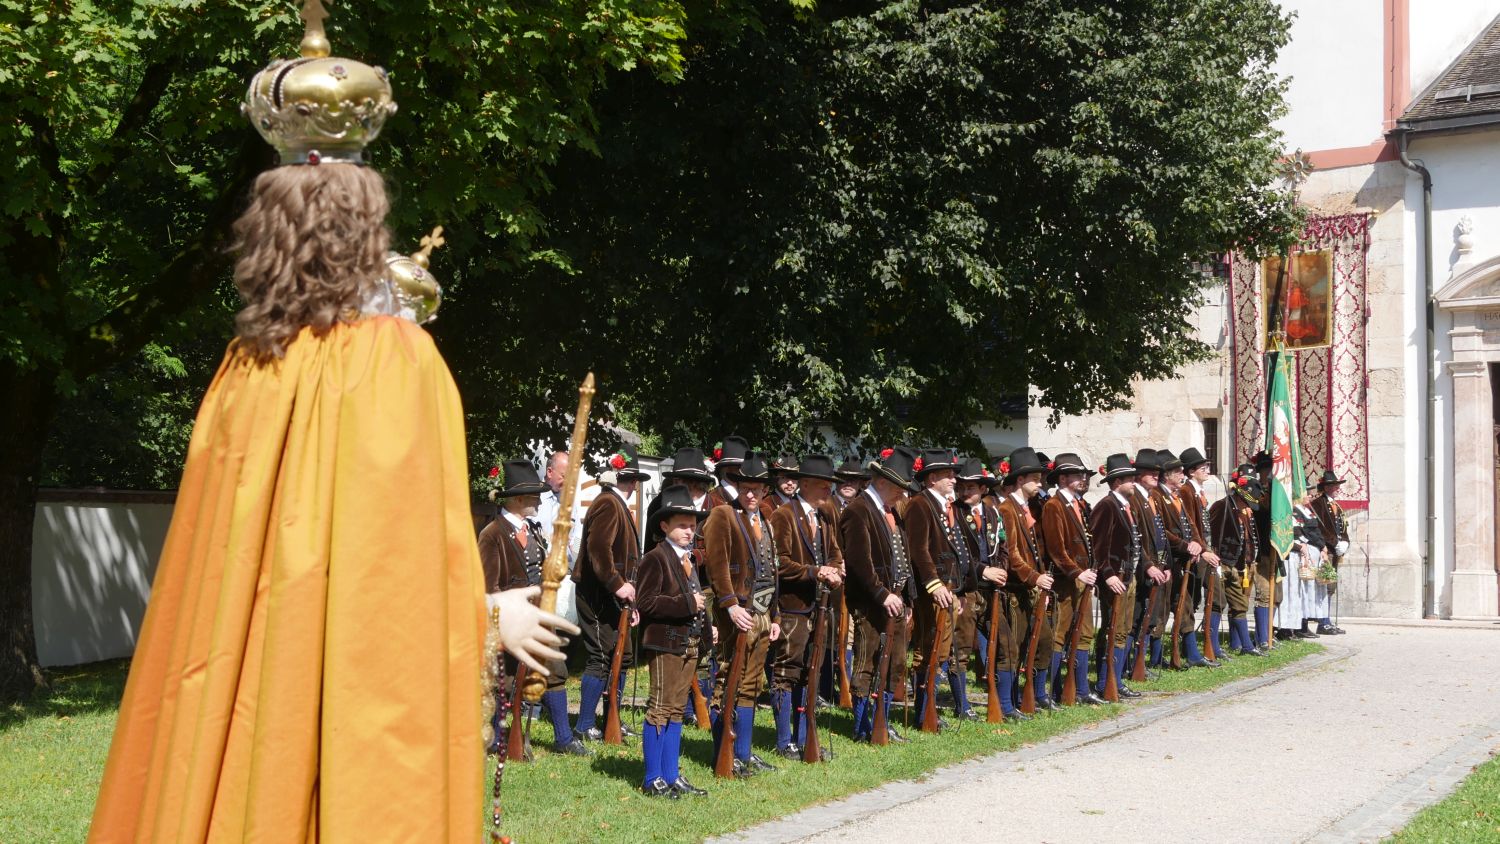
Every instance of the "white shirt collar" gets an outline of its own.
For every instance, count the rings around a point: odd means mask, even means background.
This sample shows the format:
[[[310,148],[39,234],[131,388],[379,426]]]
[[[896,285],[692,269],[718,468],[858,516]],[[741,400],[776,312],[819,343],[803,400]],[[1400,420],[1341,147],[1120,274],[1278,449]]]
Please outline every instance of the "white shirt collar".
[[[1027,508],[1028,504],[1027,500],[1022,491],[1019,488],[1013,491],[1010,495],[1015,502],[1022,508]]]
[[[695,496],[693,499],[694,509],[702,510],[707,497],[707,493],[699,496]]]
[[[1115,497],[1122,507],[1128,507],[1129,503],[1117,489],[1113,490],[1109,493]]]
[[[672,550],[676,552],[677,558],[680,561],[688,556],[692,553],[692,547],[683,548],[668,540],[667,543]]]
[[[727,500],[732,500],[738,497],[738,493],[736,485],[726,478],[721,480],[720,485],[721,489],[726,493]]]
[[[804,514],[811,515],[816,509],[813,505],[808,502],[800,494],[795,498],[801,504]]]
[[[508,510],[502,510],[502,513],[505,519],[516,528],[520,528],[525,526],[525,519]]]
[[[878,492],[874,483],[867,486],[863,492],[866,495],[875,503],[878,509],[883,513],[886,508],[886,504]]]
[[[1205,498],[1205,491],[1199,482],[1193,478],[1189,478],[1187,483],[1191,484],[1195,492],[1199,498]]]

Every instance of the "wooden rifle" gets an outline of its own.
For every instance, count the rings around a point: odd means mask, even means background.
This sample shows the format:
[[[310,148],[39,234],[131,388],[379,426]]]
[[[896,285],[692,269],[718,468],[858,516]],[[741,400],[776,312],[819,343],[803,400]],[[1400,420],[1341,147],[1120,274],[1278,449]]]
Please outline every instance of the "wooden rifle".
[[[853,706],[850,673],[846,655],[846,644],[849,640],[851,617],[847,604],[846,588],[839,590],[839,618],[836,634],[837,635],[835,652],[837,659],[837,677],[839,684],[839,707],[850,710]]]
[[[1086,584],[1074,606],[1066,643],[1068,648],[1063,661],[1068,668],[1063,686],[1062,701],[1065,705],[1075,705],[1078,692],[1082,691],[1085,695],[1089,694],[1086,671],[1083,679],[1084,685],[1080,688],[1077,675],[1075,657],[1081,638],[1081,626],[1084,616],[1092,614],[1092,599],[1096,584]],[[1090,552],[1090,571],[1097,573],[1097,561]]]
[[[1146,664],[1146,659],[1149,648],[1149,635],[1161,585],[1153,580],[1146,605],[1146,612],[1141,622],[1135,645],[1135,652],[1132,664],[1131,679],[1137,682],[1143,682],[1147,679]]]
[[[891,651],[896,633],[896,626],[899,616],[892,616],[888,614],[884,629],[879,638],[878,653],[875,662],[875,675],[873,679],[871,697],[874,709],[872,733],[870,739],[872,745],[883,746],[889,744],[889,726],[884,696],[889,685],[891,670]]]
[[[1113,644],[1116,638],[1117,625],[1121,610],[1124,593],[1113,595],[1110,606],[1110,614],[1104,647],[1105,651],[1107,676],[1104,683],[1104,692],[1103,699],[1108,702],[1115,702],[1119,701],[1118,683],[1116,673],[1117,669]]]
[[[1218,660],[1218,650],[1215,640],[1215,631],[1212,626],[1212,617],[1214,602],[1214,585],[1218,575],[1213,566],[1205,564],[1205,588],[1203,634],[1204,641],[1203,656],[1210,661]]]
[[[996,680],[995,662],[998,655],[999,624],[1001,615],[1002,595],[1001,587],[996,586],[991,593],[989,610],[988,637],[986,652],[987,686],[987,723],[995,724],[1003,722],[1003,718]]]
[[[710,729],[710,717],[708,703],[699,684],[695,673],[691,686],[691,695],[694,708],[695,718],[700,729]]]
[[[805,763],[816,763],[822,761],[816,718],[818,691],[818,682],[826,652],[830,591],[820,583],[818,587],[821,594],[814,610],[814,622],[810,641],[811,653],[806,665],[804,680],[803,709],[805,716],[806,728],[803,737],[802,758]]]
[[[605,692],[607,696],[605,725],[603,738],[604,744],[623,745],[623,740],[621,726],[618,691],[625,647],[631,635],[630,622],[632,607],[628,604],[622,608],[618,623],[616,643],[612,656],[607,685]]]
[[[1028,633],[1029,641],[1024,665],[1019,666],[1018,674],[1024,673],[1027,680],[1026,684],[1027,688],[1020,701],[1020,711],[1029,714],[1036,712],[1039,691],[1034,680],[1035,676],[1033,669],[1041,633],[1051,596],[1051,590],[1039,589],[1036,597]]]
[[[720,733],[719,744],[714,763],[714,776],[721,778],[734,778],[734,760],[735,725],[738,695],[747,656],[748,639],[746,633],[731,625],[735,636],[733,655],[727,671],[719,716]]]
[[[950,625],[949,616],[951,609],[935,608],[933,640],[927,656],[923,681],[926,691],[923,708],[920,714],[921,720],[920,729],[925,732],[934,733],[939,732],[939,721],[936,700],[938,690],[939,646],[941,631]]]
[[[1189,586],[1191,567],[1194,561],[1190,561],[1183,567],[1173,620],[1172,633],[1171,668],[1175,670],[1183,669],[1181,638],[1183,631],[1183,620],[1187,613],[1189,604],[1188,599]]]
[[[511,761],[527,761],[527,738],[522,721],[525,714],[526,702],[521,694],[514,694],[510,701],[510,726],[507,736],[506,760]],[[526,665],[517,661],[516,674],[516,689],[521,689],[529,672]]]

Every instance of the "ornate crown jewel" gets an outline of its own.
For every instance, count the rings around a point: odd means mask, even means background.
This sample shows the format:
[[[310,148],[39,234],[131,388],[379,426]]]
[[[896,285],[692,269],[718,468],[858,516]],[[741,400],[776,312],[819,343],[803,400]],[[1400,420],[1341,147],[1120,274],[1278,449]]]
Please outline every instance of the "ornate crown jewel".
[[[385,69],[349,59],[332,57],[322,21],[328,16],[320,0],[305,0],[301,16],[306,26],[298,59],[277,59],[254,76],[241,109],[264,139],[277,150],[281,164],[362,163],[362,149],[379,135],[385,120],[397,110]]]
[[[369,293],[360,310],[366,315],[379,314],[397,316],[422,324],[432,321],[442,301],[442,287],[427,269],[431,251],[445,243],[442,233],[442,226],[438,226],[420,241],[421,249],[409,256],[389,252],[386,259],[386,272]]]

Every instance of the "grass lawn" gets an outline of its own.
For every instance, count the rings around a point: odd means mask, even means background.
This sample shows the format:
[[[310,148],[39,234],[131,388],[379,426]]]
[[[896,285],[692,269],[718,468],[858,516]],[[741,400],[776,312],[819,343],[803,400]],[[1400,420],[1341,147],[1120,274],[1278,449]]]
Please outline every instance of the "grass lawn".
[[[1069,730],[1088,727],[1125,711],[1124,704],[1092,708],[1076,707],[1020,725],[968,723],[941,735],[927,736],[912,728],[902,730],[910,742],[878,749],[850,742],[850,715],[830,707],[820,711],[820,737],[837,756],[827,765],[805,765],[776,758],[766,749],[774,745],[774,724],[768,707],[758,709],[755,734],[756,750],[781,769],[744,782],[716,781],[710,773],[710,734],[689,727],[684,735],[683,774],[712,793],[706,799],[670,801],[647,800],[637,790],[642,771],[638,746],[602,749],[594,759],[556,756],[545,751],[552,728],[542,721],[533,726],[538,758],[534,763],[508,765],[504,783],[505,833],[521,843],[556,841],[697,841],[898,779],[915,778],[941,765],[1034,743]],[[85,838],[128,664],[114,661],[55,672],[51,696],[0,710],[0,842],[80,842]],[[1163,673],[1159,679],[1138,686],[1148,701],[1175,693],[1206,690],[1292,662],[1322,649],[1309,642],[1286,642],[1265,658],[1238,657],[1221,669]],[[893,721],[900,731],[902,709],[893,707]],[[972,688],[982,710],[982,686]],[[626,722],[639,722],[639,712],[630,712]],[[1498,791],[1493,770],[1490,791]]]
[[[1500,842],[1500,757],[1496,757],[1476,767],[1451,796],[1418,812],[1405,828],[1388,840],[1397,844],[1426,844],[1430,842]]]

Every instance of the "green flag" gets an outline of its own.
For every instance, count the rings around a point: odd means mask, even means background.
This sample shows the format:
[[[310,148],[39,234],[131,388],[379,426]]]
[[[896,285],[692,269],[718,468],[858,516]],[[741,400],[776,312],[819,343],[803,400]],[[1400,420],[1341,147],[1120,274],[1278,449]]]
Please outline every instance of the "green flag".
[[[1267,416],[1265,449],[1273,461],[1269,493],[1271,508],[1271,545],[1281,557],[1285,557],[1291,549],[1294,522],[1292,511],[1293,503],[1306,493],[1306,485],[1295,423],[1296,415],[1290,398],[1289,383],[1289,354],[1277,343],[1276,365],[1273,374]]]

